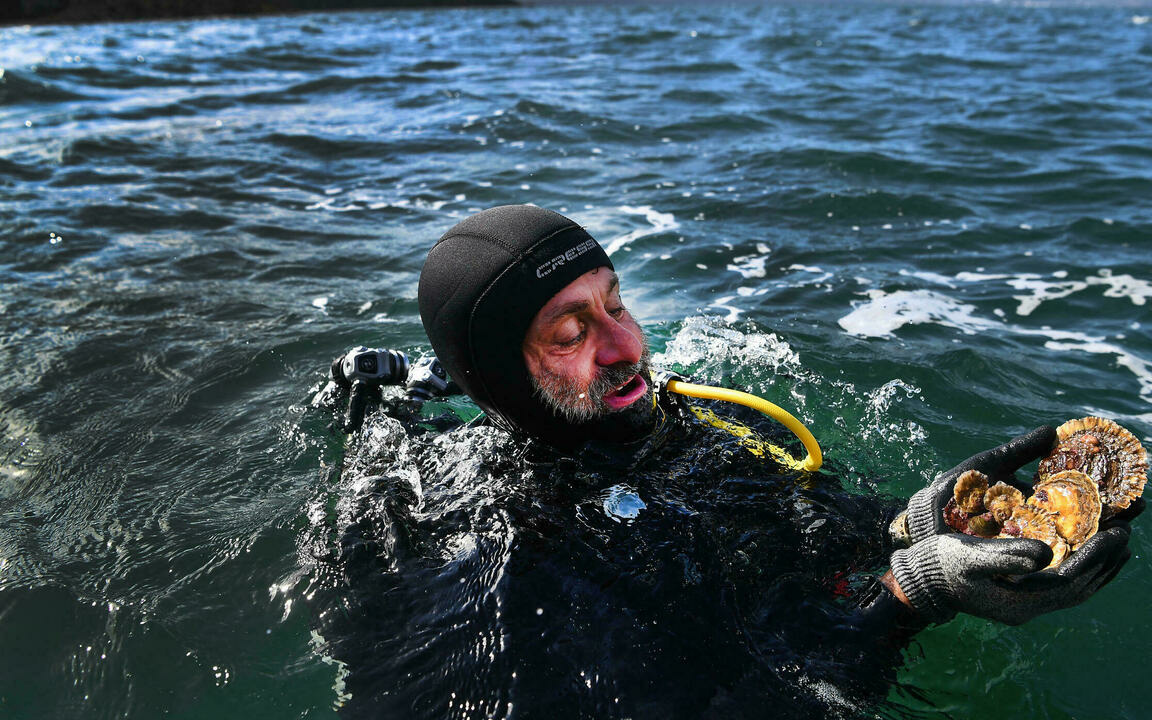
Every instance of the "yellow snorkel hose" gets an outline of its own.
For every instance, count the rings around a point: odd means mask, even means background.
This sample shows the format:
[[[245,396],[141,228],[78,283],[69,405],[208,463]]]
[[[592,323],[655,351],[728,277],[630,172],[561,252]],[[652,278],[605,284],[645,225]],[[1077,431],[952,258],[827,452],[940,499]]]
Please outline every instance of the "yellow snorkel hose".
[[[675,379],[668,379],[665,386],[669,391],[697,398],[719,400],[744,405],[765,414],[781,423],[797,436],[809,454],[804,460],[798,461],[782,453],[780,459],[792,469],[807,471],[815,471],[822,466],[822,452],[814,436],[801,422],[786,410],[762,398],[745,392],[723,388],[694,384]]]

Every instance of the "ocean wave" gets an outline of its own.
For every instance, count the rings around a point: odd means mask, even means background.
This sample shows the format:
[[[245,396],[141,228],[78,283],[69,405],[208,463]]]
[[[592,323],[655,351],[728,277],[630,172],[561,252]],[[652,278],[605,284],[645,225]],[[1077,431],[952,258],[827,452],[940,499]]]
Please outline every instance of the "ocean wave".
[[[254,141],[264,143],[295,152],[302,153],[319,158],[333,158],[352,157],[356,158],[371,157],[386,159],[395,152],[393,144],[383,142],[377,142],[358,137],[343,139],[322,136],[315,133],[301,134],[293,134],[278,132],[261,137],[253,138]]]
[[[162,154],[151,142],[127,137],[91,136],[70,140],[61,147],[59,154],[61,165],[84,165],[113,158],[120,159],[140,158]]]
[[[853,335],[876,338],[893,337],[896,331],[910,325],[934,325],[958,330],[967,335],[992,334],[998,337],[1011,336],[1040,338],[1045,349],[1113,355],[1118,366],[1130,371],[1139,385],[1139,396],[1152,402],[1152,361],[1114,341],[1096,333],[1055,329],[1047,327],[1034,328],[982,316],[976,306],[958,301],[946,294],[932,290],[899,290],[891,292],[871,290],[867,299],[838,321],[841,328]],[[1043,302],[1062,299],[1096,285],[1106,286],[1105,296],[1129,299],[1135,306],[1143,306],[1152,294],[1152,283],[1129,276],[1116,276],[1106,271],[1083,282],[1058,280],[1054,282],[1026,276],[1009,277],[962,273],[956,278],[963,282],[982,282],[1004,279],[1014,288],[1030,290],[1034,295],[1016,296],[1020,303],[1016,314],[1027,317]]]
[[[235,218],[192,208],[176,208],[148,207],[147,198],[140,197],[136,201],[119,204],[93,203],[76,209],[72,214],[73,222],[79,227],[148,233],[160,230],[175,230],[196,231],[219,230],[235,223]]]
[[[0,107],[6,106],[34,105],[78,101],[88,99],[89,95],[82,94],[65,88],[62,83],[39,81],[20,71],[0,68]]]
[[[0,183],[11,185],[18,183],[43,181],[50,178],[52,174],[50,170],[35,162],[20,162],[16,160],[0,157]]]

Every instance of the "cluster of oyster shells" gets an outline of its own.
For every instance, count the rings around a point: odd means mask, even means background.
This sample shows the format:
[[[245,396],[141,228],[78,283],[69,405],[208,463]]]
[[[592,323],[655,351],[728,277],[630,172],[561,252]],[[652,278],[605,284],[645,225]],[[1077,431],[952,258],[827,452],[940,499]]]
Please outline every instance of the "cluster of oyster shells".
[[[1054,450],[1040,461],[1030,496],[1026,498],[1021,490],[1002,482],[989,486],[989,478],[976,470],[967,471],[956,480],[952,497],[944,507],[944,520],[953,530],[980,537],[1019,537],[1039,539],[1053,548],[1053,559],[1049,567],[1055,567],[1097,532],[1100,521],[1121,512],[1142,494],[1147,478],[1147,453],[1135,435],[1114,422],[1096,416],[1067,421],[1057,429],[1058,442]]]

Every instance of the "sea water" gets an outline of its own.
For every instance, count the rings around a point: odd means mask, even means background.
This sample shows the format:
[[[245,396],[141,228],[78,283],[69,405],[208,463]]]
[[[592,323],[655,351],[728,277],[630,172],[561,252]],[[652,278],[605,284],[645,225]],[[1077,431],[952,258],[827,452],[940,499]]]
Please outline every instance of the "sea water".
[[[415,302],[418,272],[429,245],[459,218],[491,205],[530,202],[569,214],[604,243],[622,276],[624,299],[649,331],[658,361],[705,381],[758,392],[806,421],[847,488],[904,498],[958,460],[1038,425],[1098,413],[1152,442],[1152,262],[1152,8],[1136,5],[853,5],[605,6],[314,14],[257,18],[0,28],[0,353],[0,718],[330,717],[347,701],[347,668],[324,652],[310,604],[323,579],[310,553],[356,490],[338,473],[346,443],[308,403],[333,357],[356,343],[428,353]],[[1144,717],[1140,685],[1149,633],[1143,612],[1152,581],[1142,517],[1124,573],[1088,603],[1013,629],[965,617],[917,636],[882,712],[900,716],[942,712],[960,719],[1015,711],[1046,718]],[[643,487],[602,488],[584,509],[623,529],[647,513]]]

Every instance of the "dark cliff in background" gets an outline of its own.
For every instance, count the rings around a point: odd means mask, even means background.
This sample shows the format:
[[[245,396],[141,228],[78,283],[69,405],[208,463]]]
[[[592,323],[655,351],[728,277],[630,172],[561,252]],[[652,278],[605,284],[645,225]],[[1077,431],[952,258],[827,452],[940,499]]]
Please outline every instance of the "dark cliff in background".
[[[247,15],[327,10],[516,5],[515,0],[0,0],[0,24],[28,22],[45,23],[58,23],[234,15]]]

